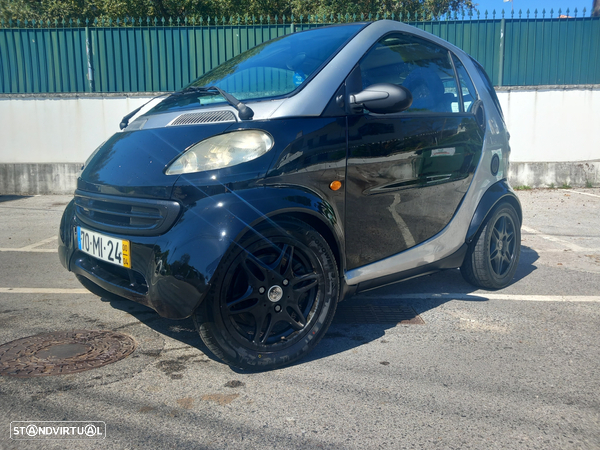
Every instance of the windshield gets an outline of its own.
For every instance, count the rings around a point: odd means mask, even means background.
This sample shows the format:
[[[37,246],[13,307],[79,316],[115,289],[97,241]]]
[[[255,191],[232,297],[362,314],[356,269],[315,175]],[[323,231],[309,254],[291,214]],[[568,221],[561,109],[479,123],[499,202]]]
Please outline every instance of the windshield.
[[[190,84],[185,88],[216,86],[240,100],[251,100],[278,97],[287,95],[299,88],[338,52],[340,48],[365,26],[363,23],[349,25],[320,28],[281,37],[264,43],[236,56],[208,72]],[[199,93],[191,90],[183,95],[169,97],[154,108],[155,112],[190,106],[196,107],[225,100],[216,93]]]

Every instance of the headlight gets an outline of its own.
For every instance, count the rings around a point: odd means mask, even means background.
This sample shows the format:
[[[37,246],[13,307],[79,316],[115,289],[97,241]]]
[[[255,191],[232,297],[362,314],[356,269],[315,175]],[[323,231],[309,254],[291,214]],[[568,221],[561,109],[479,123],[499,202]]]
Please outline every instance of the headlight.
[[[258,158],[273,148],[274,140],[268,133],[258,130],[242,130],[211,137],[192,146],[188,149],[167,168],[166,175],[172,175],[205,171],[229,167]]]

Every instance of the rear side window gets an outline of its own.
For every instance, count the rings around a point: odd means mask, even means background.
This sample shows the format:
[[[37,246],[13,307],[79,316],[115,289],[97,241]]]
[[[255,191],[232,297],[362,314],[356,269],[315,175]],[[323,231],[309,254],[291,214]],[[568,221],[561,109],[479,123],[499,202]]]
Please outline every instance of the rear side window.
[[[448,113],[460,111],[457,84],[449,52],[445,48],[411,35],[398,33],[389,35],[380,40],[363,58],[359,64],[362,78],[363,88],[379,83],[391,83],[404,86],[411,91],[413,98],[412,106],[403,113],[427,112]]]
[[[481,76],[484,86],[490,95],[500,115],[504,118],[500,104],[495,90],[491,81],[489,77],[483,68],[476,60],[472,58],[473,63]]]
[[[472,81],[463,65],[457,57],[453,55],[453,59],[456,70],[458,77],[459,83],[461,87],[462,99],[465,112],[471,112],[471,109],[474,103],[477,98],[476,91],[472,82]]]

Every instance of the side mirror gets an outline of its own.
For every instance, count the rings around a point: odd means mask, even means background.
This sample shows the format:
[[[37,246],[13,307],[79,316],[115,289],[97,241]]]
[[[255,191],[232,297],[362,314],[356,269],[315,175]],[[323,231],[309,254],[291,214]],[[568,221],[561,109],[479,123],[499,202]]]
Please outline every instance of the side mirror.
[[[372,112],[380,114],[401,112],[407,109],[411,106],[413,99],[411,92],[405,87],[389,83],[380,83],[369,86],[361,92],[349,95],[350,105],[353,109],[363,107]]]

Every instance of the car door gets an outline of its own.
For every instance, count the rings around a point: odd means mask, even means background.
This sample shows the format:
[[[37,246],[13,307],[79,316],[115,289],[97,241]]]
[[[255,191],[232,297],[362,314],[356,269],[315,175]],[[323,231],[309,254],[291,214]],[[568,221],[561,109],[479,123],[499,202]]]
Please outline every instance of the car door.
[[[391,33],[379,40],[361,60],[355,72],[360,70],[360,87],[355,80],[354,92],[376,83],[392,83],[406,87],[412,92],[413,102],[409,109],[400,113],[378,114],[367,112],[350,116],[348,120],[348,153],[346,191],[346,234],[347,268],[352,269],[383,259],[411,248],[439,233],[451,220],[468,188],[480,158],[483,142],[483,132],[471,110],[476,94],[469,77],[457,58],[446,49],[434,43],[407,33]],[[351,83],[347,83],[347,88],[352,90]]]

